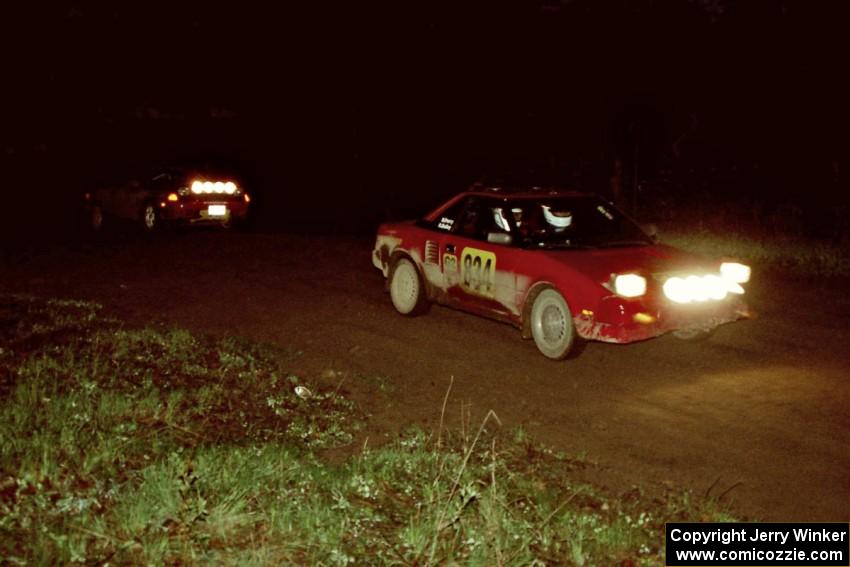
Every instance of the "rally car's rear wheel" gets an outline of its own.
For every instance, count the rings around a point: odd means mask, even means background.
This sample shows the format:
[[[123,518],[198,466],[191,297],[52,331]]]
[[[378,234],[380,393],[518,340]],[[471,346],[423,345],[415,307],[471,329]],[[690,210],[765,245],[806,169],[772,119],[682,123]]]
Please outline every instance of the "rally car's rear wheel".
[[[415,265],[408,258],[401,258],[392,265],[389,275],[389,286],[392,302],[397,311],[404,315],[416,315],[421,313],[426,309],[428,304],[423,283]]]
[[[535,299],[531,311],[530,325],[533,338],[537,347],[542,354],[550,359],[561,360],[568,356],[575,342],[576,333],[569,307],[561,294],[553,289],[544,289]]]
[[[153,232],[158,228],[159,222],[159,213],[154,203],[149,202],[144,205],[142,209],[141,220],[143,229],[147,232]]]

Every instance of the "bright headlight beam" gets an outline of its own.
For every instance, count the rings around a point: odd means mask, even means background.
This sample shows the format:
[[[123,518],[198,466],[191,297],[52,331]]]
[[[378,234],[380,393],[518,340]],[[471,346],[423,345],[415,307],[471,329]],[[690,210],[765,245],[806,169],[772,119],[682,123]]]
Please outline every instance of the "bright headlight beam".
[[[666,297],[675,302],[680,303],[687,303],[691,301],[691,297],[687,290],[687,285],[684,279],[677,277],[671,277],[664,283],[663,288]]]
[[[723,277],[729,281],[739,284],[747,283],[749,281],[751,273],[751,269],[749,266],[735,262],[723,262],[720,267],[720,272]]]
[[[704,282],[703,278],[692,274],[685,279],[690,295],[693,301],[701,302],[707,300],[709,297],[708,289]]]
[[[740,295],[745,293],[744,288],[739,284],[728,280],[724,280],[726,285],[726,289],[728,293],[731,293]]]
[[[743,288],[715,274],[699,275],[690,275],[685,278],[677,277],[671,277],[664,283],[663,288],[664,293],[667,298],[677,303],[704,302],[710,300],[723,300],[729,292],[737,293],[736,289],[729,286],[734,284],[743,294]]]
[[[625,297],[638,297],[646,294],[646,279],[642,276],[635,274],[623,274],[615,277],[614,284],[614,291],[619,295]]]
[[[725,280],[719,276],[711,274],[702,277],[708,293],[708,298],[714,300],[721,300],[725,298],[727,294],[727,284]]]
[[[194,181],[191,186],[191,191],[195,194],[199,194],[203,192],[203,183],[199,181]]]

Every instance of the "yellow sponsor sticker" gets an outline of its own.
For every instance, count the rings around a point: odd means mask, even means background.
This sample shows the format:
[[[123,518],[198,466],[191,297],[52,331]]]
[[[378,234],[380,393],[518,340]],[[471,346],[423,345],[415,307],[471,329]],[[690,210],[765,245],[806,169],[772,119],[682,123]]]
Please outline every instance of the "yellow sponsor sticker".
[[[461,257],[461,286],[470,293],[492,298],[495,294],[496,255],[488,251],[468,247],[463,249]]]

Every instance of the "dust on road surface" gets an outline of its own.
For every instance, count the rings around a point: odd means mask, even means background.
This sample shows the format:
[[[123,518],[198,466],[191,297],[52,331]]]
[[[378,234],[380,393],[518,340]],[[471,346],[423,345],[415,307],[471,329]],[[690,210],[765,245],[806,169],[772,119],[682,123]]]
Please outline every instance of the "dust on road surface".
[[[291,346],[302,353],[294,362],[296,372],[318,378],[329,370],[372,414],[369,435],[391,436],[409,424],[435,426],[449,381],[454,380],[447,418],[458,427],[466,410],[475,424],[492,408],[507,427],[522,425],[538,439],[559,449],[583,454],[597,463],[590,480],[624,491],[635,485],[649,491],[685,488],[724,499],[742,516],[775,521],[847,521],[850,517],[850,298],[843,282],[793,280],[756,272],[748,299],[761,317],[723,327],[711,340],[691,345],[669,336],[633,345],[590,344],[578,358],[562,362],[548,361],[512,327],[440,307],[419,318],[403,318],[394,312],[379,272],[370,265],[371,241],[365,239],[212,232],[176,233],[152,240],[121,237],[94,245],[58,248],[8,260],[0,279],[4,291],[28,291],[39,295],[94,299],[133,323],[163,322],[215,334],[231,333]]]

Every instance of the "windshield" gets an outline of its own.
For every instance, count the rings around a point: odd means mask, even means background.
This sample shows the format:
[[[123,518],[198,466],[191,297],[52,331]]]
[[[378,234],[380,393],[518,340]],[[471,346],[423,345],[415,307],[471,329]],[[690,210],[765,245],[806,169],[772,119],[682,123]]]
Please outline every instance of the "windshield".
[[[652,244],[652,240],[633,222],[612,206],[599,198],[588,196],[571,196],[534,199],[517,199],[507,204],[506,210],[514,224],[520,243],[528,247],[551,248],[598,248],[624,246],[640,246]]]

